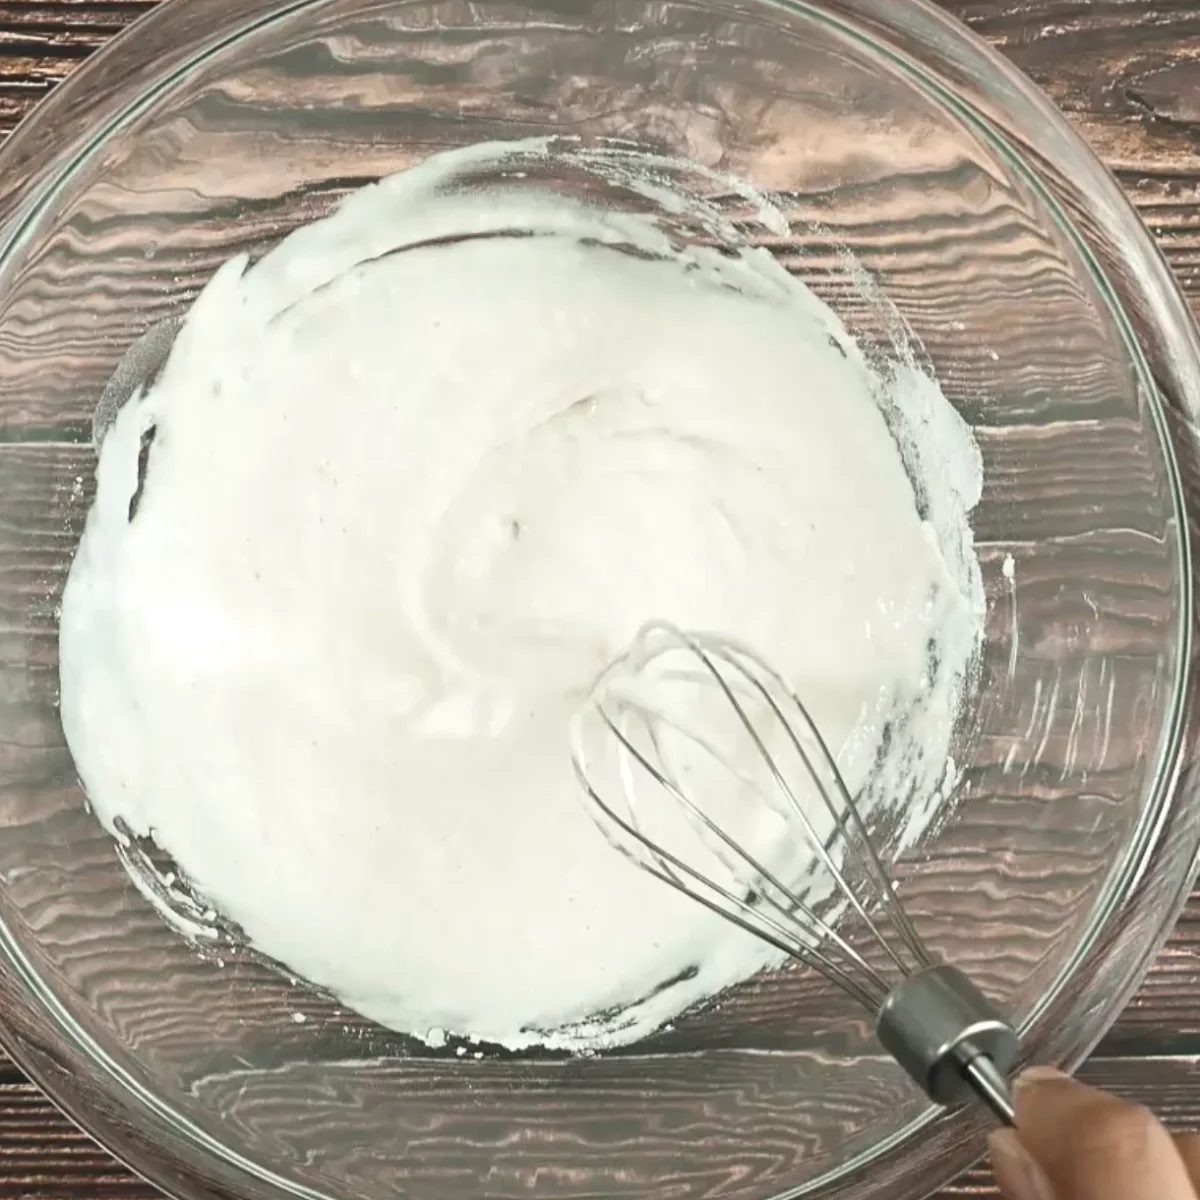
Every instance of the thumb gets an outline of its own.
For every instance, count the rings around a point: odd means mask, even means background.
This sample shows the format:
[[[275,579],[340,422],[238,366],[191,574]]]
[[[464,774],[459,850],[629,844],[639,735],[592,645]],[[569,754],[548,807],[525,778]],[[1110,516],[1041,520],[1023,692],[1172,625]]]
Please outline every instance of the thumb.
[[[1184,1163],[1170,1135],[1148,1111],[1085,1086],[1054,1070],[1034,1067],[1018,1079],[1015,1092],[1018,1131],[1002,1130],[990,1139],[996,1180],[1006,1200],[1198,1200]]]

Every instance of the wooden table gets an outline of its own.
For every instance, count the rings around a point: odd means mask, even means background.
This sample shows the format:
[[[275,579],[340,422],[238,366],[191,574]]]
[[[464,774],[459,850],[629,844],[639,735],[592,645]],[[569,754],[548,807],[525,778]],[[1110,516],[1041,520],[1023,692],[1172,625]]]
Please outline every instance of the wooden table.
[[[1161,244],[1196,312],[1200,316],[1200,0],[942,0],[944,5],[997,46],[1049,93],[1117,174]],[[1153,1107],[1174,1129],[1200,1128],[1200,890],[1137,997],[1082,1073],[1086,1079]],[[147,1200],[157,1195],[66,1121],[14,1067],[0,1056],[0,1200],[11,1197]],[[0,0],[0,136],[4,135],[73,67],[153,4],[156,0]],[[995,1196],[986,1171],[980,1168],[943,1193],[943,1198]]]

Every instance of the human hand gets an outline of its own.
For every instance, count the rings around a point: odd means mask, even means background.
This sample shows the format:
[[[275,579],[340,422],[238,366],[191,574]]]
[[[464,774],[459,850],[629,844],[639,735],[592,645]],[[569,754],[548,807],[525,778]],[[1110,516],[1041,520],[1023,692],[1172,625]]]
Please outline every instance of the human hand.
[[[998,1130],[989,1140],[995,1179],[1005,1200],[1200,1200],[1200,1133],[1172,1137],[1149,1111],[1088,1087],[1048,1068],[1033,1068],[1020,1075],[1014,1091],[1019,1130]]]

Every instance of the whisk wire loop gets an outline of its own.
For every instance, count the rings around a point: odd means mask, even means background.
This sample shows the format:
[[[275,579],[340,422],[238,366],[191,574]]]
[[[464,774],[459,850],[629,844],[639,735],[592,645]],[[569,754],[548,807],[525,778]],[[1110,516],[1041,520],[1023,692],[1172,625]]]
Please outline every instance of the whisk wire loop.
[[[613,823],[644,846],[655,851],[655,858],[662,858],[662,865],[635,860],[641,869],[717,915],[789,956],[804,962],[821,971],[870,1011],[877,1009],[880,1001],[879,993],[865,989],[835,962],[820,951],[800,943],[778,922],[766,918],[742,897],[707,878],[671,853],[654,847],[642,833],[606,806],[595,794],[591,792],[591,798]],[[676,869],[700,887],[692,888],[676,874]],[[615,848],[632,859],[626,847],[610,839]],[[718,899],[707,895],[711,891]]]
[[[1015,1030],[961,971],[932,957],[908,916],[860,811],[815,720],[783,678],[746,646],[707,634],[688,633],[660,620],[644,627],[628,651],[608,666],[571,725],[571,758],[590,813],[610,844],[650,875],[782,953],[813,967],[874,1015],[879,1042],[936,1103],[948,1105],[973,1096],[1006,1125],[1016,1121],[1005,1077],[1020,1052]],[[899,977],[891,982],[834,924],[848,914],[858,919]],[[706,709],[704,696],[718,697],[717,712],[733,718],[735,745],[731,750],[692,724]],[[668,705],[646,699],[642,683],[698,685],[682,718]],[[614,799],[609,799],[588,749],[592,733],[600,738],[599,765],[615,768]],[[700,792],[722,812],[737,811],[736,836],[692,794],[698,779]],[[814,854],[806,865],[786,857],[795,830]],[[681,771],[663,739],[667,732],[690,753]],[[818,864],[828,876],[808,895],[809,869]],[[684,838],[682,847],[664,845],[656,830]],[[651,796],[667,801],[665,807],[642,803]],[[761,718],[773,732],[769,739],[755,722]],[[796,886],[784,881],[788,870],[797,873]],[[781,763],[797,759],[803,774]],[[822,808],[832,825],[823,831]]]
[[[774,713],[800,759],[837,828],[848,815],[860,833],[871,872],[893,922],[908,949],[921,964],[927,956],[901,909],[886,902],[894,899],[893,888],[866,833],[865,827],[837,769],[829,770],[830,780],[822,780],[811,754],[806,752],[792,724],[788,721],[774,695],[754,672],[747,671],[735,652],[768,676],[793,702],[807,733],[813,738],[823,764],[833,765],[834,759],[804,707],[778,675],[749,650],[726,643],[729,649],[692,634],[673,630],[660,622],[646,628],[681,636],[707,668],[754,745],[822,863],[864,924],[901,973],[909,974],[909,968],[877,925],[855,888],[851,887],[777,763],[732,687],[712,659],[716,657],[738,671]],[[839,808],[830,796],[831,786],[844,804]]]
[[[637,824],[635,805],[631,805],[632,821],[620,816],[598,796],[579,764],[587,759],[577,755],[577,777],[594,804],[618,827],[647,851],[654,865],[636,859],[639,866],[752,933],[757,934],[786,953],[821,969],[868,1007],[880,1004],[889,992],[886,980],[834,929],[818,917],[792,891],[701,810],[662,766],[650,760],[606,709],[599,707],[599,714],[627,757],[647,772],[693,819],[754,873],[757,904],[711,878],[648,837]],[[824,939],[850,960],[850,968],[818,948]],[[799,918],[804,918],[803,930],[810,940],[798,937],[788,922],[800,923]],[[711,899],[710,892],[737,911],[736,918]],[[704,892],[699,895],[679,878],[680,872]],[[863,974],[869,986],[865,987],[849,973],[854,968]],[[614,842],[617,848],[628,854],[626,847]],[[775,912],[764,911],[764,904]]]
[[[828,769],[829,780],[820,779],[813,755],[805,751],[794,724],[788,720],[771,691],[753,673],[746,676],[776,717],[806,768],[819,794],[837,824],[847,819],[855,826],[863,856],[889,920],[920,968],[932,966],[933,961],[896,895],[894,884],[882,862],[857,805],[852,800],[832,753],[807,709],[779,675],[750,650],[739,647],[736,652],[751,662],[757,670],[768,675],[789,700],[802,727],[817,749],[817,757]],[[727,683],[714,668],[719,682],[760,751],[770,760],[770,769],[796,815],[806,826],[815,843],[819,841],[794,791],[782,776],[744,710],[731,693]],[[903,974],[910,973],[859,900],[856,891],[848,886],[823,844],[819,842],[824,860],[850,898],[857,912]],[[718,655],[735,668],[739,666],[728,650],[718,649]],[[683,635],[697,642],[697,651],[708,661],[703,641],[694,635]],[[831,787],[842,802],[835,806],[829,795]]]
[[[604,718],[630,755],[666,788],[696,823],[728,849],[736,860],[750,869],[755,894],[784,920],[802,922],[811,938],[828,940],[879,988],[886,992],[887,984],[869,963],[832,927],[825,922],[768,868],[718,825],[690,798],[666,766],[666,757],[659,752],[661,767],[649,762],[615,727],[607,711],[601,711]],[[725,760],[714,745],[690,728],[675,725],[675,732],[707,753],[717,765],[743,783],[747,778]],[[647,737],[658,753],[657,733],[648,725]],[[810,841],[825,849],[809,823]],[[635,804],[631,792],[630,807],[633,812]],[[642,716],[645,711],[638,707],[637,713]]]

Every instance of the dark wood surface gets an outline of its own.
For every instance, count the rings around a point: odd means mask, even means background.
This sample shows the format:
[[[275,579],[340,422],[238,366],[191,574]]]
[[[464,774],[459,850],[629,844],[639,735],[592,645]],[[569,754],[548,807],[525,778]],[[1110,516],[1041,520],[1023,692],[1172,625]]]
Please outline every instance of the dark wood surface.
[[[1049,93],[1117,174],[1159,240],[1195,310],[1200,315],[1200,0],[944,0],[944,5],[997,46]],[[1174,1129],[1200,1128],[1200,896],[1197,892],[1143,988],[1082,1073],[1088,1080],[1152,1106]],[[0,1197],[147,1199],[156,1195],[69,1123],[0,1055]],[[149,0],[0,0],[0,137],[7,133],[53,86],[98,47],[154,3]],[[985,1170],[979,1168],[943,1194],[945,1198],[994,1196]]]

